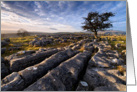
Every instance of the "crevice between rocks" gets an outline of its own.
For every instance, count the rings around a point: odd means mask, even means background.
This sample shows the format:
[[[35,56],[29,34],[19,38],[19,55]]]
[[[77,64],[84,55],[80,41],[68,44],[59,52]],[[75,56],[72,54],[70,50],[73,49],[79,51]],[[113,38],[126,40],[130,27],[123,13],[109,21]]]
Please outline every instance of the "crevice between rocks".
[[[80,73],[78,77],[78,81],[77,82],[75,86],[74,84],[74,88],[73,86],[72,91],[76,91],[77,88],[80,81],[84,79],[83,78],[85,74],[88,67],[88,64],[91,58],[97,53],[99,49],[98,48],[94,46],[94,50],[92,52],[91,57],[88,58],[86,63],[83,69]]]

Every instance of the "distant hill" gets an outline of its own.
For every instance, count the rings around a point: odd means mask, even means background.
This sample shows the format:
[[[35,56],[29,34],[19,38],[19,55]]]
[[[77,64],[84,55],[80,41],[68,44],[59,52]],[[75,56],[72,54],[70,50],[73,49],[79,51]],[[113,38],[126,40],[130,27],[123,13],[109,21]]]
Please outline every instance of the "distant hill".
[[[126,35],[126,32],[124,31],[100,31],[99,34],[110,35]]]
[[[37,32],[29,32],[30,35],[52,35],[65,34],[95,34],[92,32],[80,31],[82,32],[72,32],[74,33],[70,32],[63,32],[51,33]],[[99,31],[98,34],[109,35],[126,35],[126,32],[124,31]],[[6,34],[1,33],[1,37],[7,38],[12,37],[18,37],[17,34],[18,33],[4,33]]]

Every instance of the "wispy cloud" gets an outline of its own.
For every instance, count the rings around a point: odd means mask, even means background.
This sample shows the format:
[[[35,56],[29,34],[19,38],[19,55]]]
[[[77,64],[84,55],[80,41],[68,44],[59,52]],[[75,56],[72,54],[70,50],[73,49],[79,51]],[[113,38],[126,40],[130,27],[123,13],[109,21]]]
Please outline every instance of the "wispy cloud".
[[[113,28],[114,30],[119,28],[119,30],[125,31],[126,26],[125,23],[122,24],[123,21],[126,22],[126,2],[124,1],[5,1],[1,2],[1,19],[2,25],[1,23],[2,29],[3,30],[17,30],[21,27],[25,28],[27,30],[32,31],[51,32],[64,32],[62,31],[71,32],[77,32],[82,30],[81,28],[82,24],[80,23],[84,22],[83,18],[81,17],[86,17],[88,13],[89,12],[93,11],[97,11],[101,13],[103,12],[110,11],[116,13],[116,16],[110,19],[113,21],[121,23],[121,24],[123,27],[122,28],[118,26],[116,28],[116,24],[114,23],[113,22],[114,26]]]
[[[123,1],[120,2],[114,7],[109,11],[117,11],[122,8],[124,8],[125,11],[126,9],[126,2],[121,2]]]

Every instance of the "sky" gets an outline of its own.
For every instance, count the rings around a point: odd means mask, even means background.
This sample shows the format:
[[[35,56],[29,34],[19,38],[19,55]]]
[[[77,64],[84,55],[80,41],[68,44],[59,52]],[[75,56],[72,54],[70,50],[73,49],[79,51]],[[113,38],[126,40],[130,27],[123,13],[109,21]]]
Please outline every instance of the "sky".
[[[82,24],[84,21],[83,17],[87,17],[88,13],[91,12],[99,12],[100,14],[106,12],[111,12],[115,13],[115,16],[110,18],[111,23],[112,21],[113,27],[107,30],[113,30],[126,31],[126,1],[2,1],[1,4],[1,32],[4,33],[8,32],[12,32],[16,31],[21,28],[28,30],[26,31],[35,32],[48,32],[52,33],[57,32],[83,32],[83,29],[80,27],[84,24]]]

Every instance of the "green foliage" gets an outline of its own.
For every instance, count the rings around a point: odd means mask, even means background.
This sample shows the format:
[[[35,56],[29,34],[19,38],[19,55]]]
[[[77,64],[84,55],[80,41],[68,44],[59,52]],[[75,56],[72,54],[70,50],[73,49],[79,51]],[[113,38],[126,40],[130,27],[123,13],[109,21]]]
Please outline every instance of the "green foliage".
[[[106,29],[107,28],[113,27],[112,26],[112,25],[110,21],[109,20],[110,16],[111,17],[115,15],[111,12],[108,12],[100,14],[97,12],[89,12],[87,17],[84,17],[85,22],[84,23],[83,22],[84,26],[82,26],[83,30],[88,30],[86,31],[94,32],[94,35],[96,39],[97,37],[97,33],[98,31],[102,31]]]

